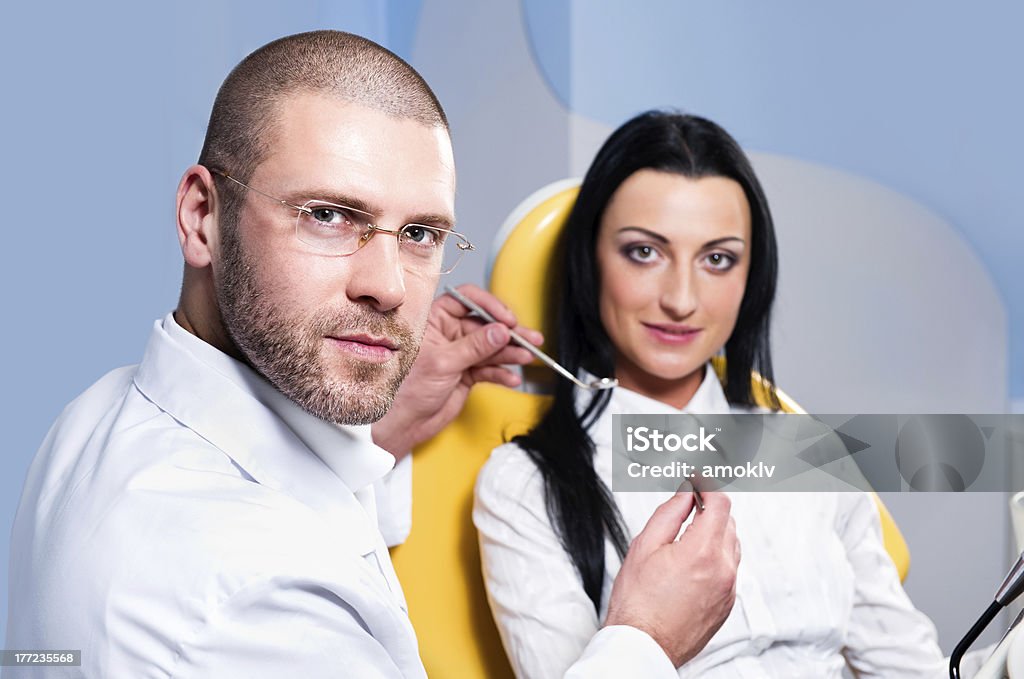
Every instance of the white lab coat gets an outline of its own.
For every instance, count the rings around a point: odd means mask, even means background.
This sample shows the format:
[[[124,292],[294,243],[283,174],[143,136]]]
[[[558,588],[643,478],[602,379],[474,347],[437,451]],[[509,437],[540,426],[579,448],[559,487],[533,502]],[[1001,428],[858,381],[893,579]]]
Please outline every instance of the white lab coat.
[[[68,406],[55,423],[31,465],[12,532],[7,649],[81,649],[81,668],[7,668],[2,677],[214,677],[218,678],[424,677],[416,640],[385,543],[404,540],[410,514],[410,469],[405,462],[386,479],[395,459],[370,441],[369,427],[337,427],[307,414],[247,367],[186,332],[169,316],[156,324],[141,364],[109,373]],[[649,636],[631,628],[610,628],[599,635],[569,676],[611,677],[633,658],[665,676],[669,662]]]

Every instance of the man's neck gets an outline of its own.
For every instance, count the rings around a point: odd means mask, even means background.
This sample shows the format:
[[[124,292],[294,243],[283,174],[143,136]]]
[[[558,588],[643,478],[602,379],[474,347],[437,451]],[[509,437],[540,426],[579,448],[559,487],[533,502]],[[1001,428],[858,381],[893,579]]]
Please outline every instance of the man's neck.
[[[178,305],[173,314],[175,320],[183,329],[224,353],[244,363],[249,363],[231,339],[224,326],[220,312],[213,300],[212,291],[207,294],[197,288],[194,281],[190,283],[187,274]]]

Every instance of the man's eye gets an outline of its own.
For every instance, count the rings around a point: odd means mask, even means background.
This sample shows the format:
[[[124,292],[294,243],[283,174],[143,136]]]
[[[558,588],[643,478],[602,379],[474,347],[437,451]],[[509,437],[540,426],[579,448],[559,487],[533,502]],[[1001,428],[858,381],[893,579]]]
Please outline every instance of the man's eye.
[[[318,222],[324,225],[340,226],[351,223],[350,216],[343,210],[337,208],[324,206],[311,207],[311,216]]]
[[[407,241],[414,244],[424,246],[433,246],[441,243],[442,239],[441,232],[424,226],[416,225],[410,225],[403,232],[403,240]]]

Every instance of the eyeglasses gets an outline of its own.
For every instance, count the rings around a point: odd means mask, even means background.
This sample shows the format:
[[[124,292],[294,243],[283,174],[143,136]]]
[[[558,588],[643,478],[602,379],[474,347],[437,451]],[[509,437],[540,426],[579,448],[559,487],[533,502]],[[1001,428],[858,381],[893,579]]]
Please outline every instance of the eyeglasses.
[[[353,254],[369,242],[377,232],[395,235],[399,245],[400,259],[405,269],[430,274],[446,274],[453,270],[465,252],[475,250],[474,246],[462,235],[450,229],[413,223],[407,224],[396,230],[387,229],[376,225],[377,216],[355,208],[320,200],[310,200],[299,206],[253,188],[219,169],[209,168],[211,172],[221,176],[242,187],[297,211],[295,234],[300,241],[333,256],[347,256]]]

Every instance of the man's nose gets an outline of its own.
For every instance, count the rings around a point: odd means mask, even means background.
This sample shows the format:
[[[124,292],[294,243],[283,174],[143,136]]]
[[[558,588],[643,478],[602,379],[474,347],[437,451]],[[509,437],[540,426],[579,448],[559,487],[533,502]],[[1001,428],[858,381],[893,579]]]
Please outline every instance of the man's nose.
[[[346,258],[350,262],[351,270],[347,288],[347,295],[351,300],[369,304],[379,311],[386,311],[400,306],[406,297],[405,274],[400,257],[398,240],[393,234],[385,232],[370,232],[368,240],[360,249]]]

